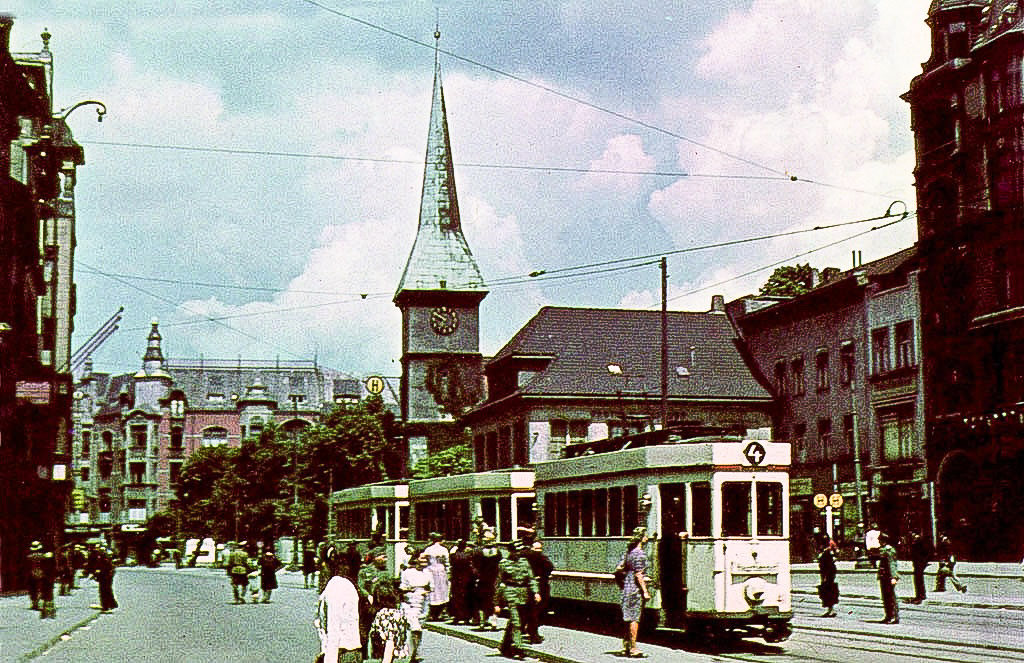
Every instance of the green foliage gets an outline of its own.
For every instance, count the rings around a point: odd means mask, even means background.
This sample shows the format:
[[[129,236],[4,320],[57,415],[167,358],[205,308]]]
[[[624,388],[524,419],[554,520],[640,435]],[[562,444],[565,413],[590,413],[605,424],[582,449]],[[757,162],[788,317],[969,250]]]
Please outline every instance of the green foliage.
[[[463,442],[429,454],[418,462],[413,471],[413,478],[426,478],[442,476],[447,476],[472,472],[473,468],[472,448],[470,442]]]
[[[813,269],[809,263],[784,266],[776,268],[770,277],[761,287],[759,291],[761,295],[794,297],[805,293],[815,287]],[[828,267],[821,271],[819,276],[820,284],[827,283],[836,278],[841,273],[839,269],[834,267]]]

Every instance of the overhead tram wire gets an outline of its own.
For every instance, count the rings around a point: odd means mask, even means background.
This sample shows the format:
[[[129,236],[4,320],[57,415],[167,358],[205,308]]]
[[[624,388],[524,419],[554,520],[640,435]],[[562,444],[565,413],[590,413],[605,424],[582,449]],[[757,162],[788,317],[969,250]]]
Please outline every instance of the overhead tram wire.
[[[169,298],[156,294],[129,282],[125,279],[111,275],[106,275],[107,277],[135,290],[175,307],[183,308],[186,312],[203,317],[207,321],[223,327],[233,332],[256,342],[265,344],[281,352],[297,358],[302,358],[302,355],[277,346],[249,333],[236,328],[213,317],[200,314],[185,307]],[[96,271],[100,271],[95,268],[79,260],[78,259],[77,263]]]
[[[874,196],[888,197],[888,194],[863,190],[800,177],[778,169],[729,152],[626,114],[597,104],[492,66],[438,47],[437,43],[428,43],[333,8],[315,0],[300,0],[305,3],[369,28],[436,52],[442,53],[451,58],[518,82],[633,124],[690,144],[736,161],[773,174],[775,180],[798,182]]]
[[[899,218],[884,224],[877,226],[806,251],[801,252],[787,258],[767,264],[718,282],[700,287],[668,298],[668,301],[673,301],[705,291],[764,271],[790,263],[801,258],[849,241],[889,227],[899,223],[912,216],[916,216],[916,212],[906,212]]]

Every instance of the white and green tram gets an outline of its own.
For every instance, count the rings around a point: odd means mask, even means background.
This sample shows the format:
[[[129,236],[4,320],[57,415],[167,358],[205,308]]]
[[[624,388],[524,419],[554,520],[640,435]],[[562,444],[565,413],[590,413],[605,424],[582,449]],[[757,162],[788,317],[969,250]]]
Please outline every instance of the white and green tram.
[[[788,523],[790,444],[767,440],[718,435],[688,438],[673,435],[670,429],[623,438],[608,452],[596,447],[574,450],[574,457],[536,463],[534,484],[544,546],[556,569],[551,579],[552,601],[587,611],[603,607],[613,611],[622,597],[612,572],[622,558],[635,527],[646,527],[650,540],[646,547],[651,594],[644,616],[647,625],[685,629],[689,632],[763,637],[768,642],[782,641],[790,635],[792,613]]]

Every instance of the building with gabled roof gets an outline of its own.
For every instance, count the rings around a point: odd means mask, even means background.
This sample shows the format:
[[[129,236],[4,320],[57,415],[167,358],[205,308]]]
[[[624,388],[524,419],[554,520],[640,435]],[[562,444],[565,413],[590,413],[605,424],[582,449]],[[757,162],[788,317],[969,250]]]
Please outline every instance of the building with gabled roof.
[[[476,470],[527,466],[531,463],[559,458],[567,445],[660,427],[662,312],[645,310],[551,307],[542,308],[485,366],[487,399],[470,410],[461,420],[472,432]],[[743,431],[771,426],[772,395],[750,372],[736,342],[736,335],[722,308],[706,312],[667,311],[668,349],[668,379],[665,397],[669,424],[697,424]]]

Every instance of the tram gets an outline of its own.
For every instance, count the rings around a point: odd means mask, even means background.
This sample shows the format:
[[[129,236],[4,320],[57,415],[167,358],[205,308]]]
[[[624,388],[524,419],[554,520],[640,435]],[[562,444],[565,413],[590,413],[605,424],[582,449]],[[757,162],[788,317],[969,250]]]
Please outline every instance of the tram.
[[[539,529],[547,552],[556,569],[551,578],[551,601],[583,608],[579,615],[617,608],[621,595],[612,572],[623,556],[635,527],[646,527],[650,541],[647,546],[651,599],[646,605],[642,625],[684,629],[697,634],[757,636],[776,643],[790,636],[792,615],[788,520],[790,444],[771,441],[769,430],[747,432],[749,436],[709,435],[689,438],[667,429],[590,445],[573,445],[570,457],[535,464],[537,511],[544,515]]]
[[[496,470],[409,481],[409,496],[413,528],[412,537],[416,542],[427,542],[431,533],[440,533],[446,541],[475,538],[474,527],[481,525],[493,529],[498,542],[509,542],[516,539],[522,530],[533,528],[535,517],[534,472],[527,470]]]
[[[385,481],[350,488],[335,492],[331,497],[331,506],[336,539],[351,540],[361,543],[368,543],[375,534],[380,537],[388,552],[390,568],[395,568],[398,561],[403,558],[408,536],[410,505],[408,484],[403,481]]]

